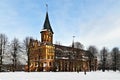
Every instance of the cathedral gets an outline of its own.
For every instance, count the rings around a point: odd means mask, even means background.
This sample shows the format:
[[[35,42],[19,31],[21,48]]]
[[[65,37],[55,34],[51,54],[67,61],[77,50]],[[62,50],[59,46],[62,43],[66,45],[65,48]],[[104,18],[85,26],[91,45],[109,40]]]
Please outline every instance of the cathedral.
[[[40,32],[41,36],[41,41],[31,39],[29,45],[30,52],[29,53],[29,58],[30,60],[29,71],[60,71],[65,72],[69,71],[67,72],[79,71],[77,72],[81,71],[85,71],[96,70],[97,68],[97,58],[92,55],[89,51],[81,50],[83,49],[74,48],[74,42],[72,46],[72,47],[60,45],[58,44],[53,44],[53,35],[54,33],[50,24],[48,13],[47,11],[46,14],[46,15],[44,23],[43,28]],[[28,71],[28,68],[25,68],[25,71]]]

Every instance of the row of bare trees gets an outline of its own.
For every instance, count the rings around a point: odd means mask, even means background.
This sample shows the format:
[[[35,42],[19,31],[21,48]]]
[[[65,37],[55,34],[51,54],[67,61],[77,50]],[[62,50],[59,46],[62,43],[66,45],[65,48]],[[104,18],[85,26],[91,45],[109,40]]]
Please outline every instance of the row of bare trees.
[[[103,47],[103,49],[99,51],[95,46],[89,46],[87,50],[88,51],[94,56],[92,57],[97,57],[98,61],[98,69],[102,70],[104,72],[106,70],[114,70],[112,71],[120,70],[120,52],[118,47],[114,47],[110,52],[106,47]],[[78,48],[82,49],[85,47],[79,42],[75,42],[74,46],[76,47],[74,48]]]
[[[103,49],[99,51],[98,50],[95,46],[89,46],[88,51],[89,51],[94,55],[92,56],[96,56],[98,60],[98,69],[102,70],[104,72],[106,70],[114,70],[112,71],[120,70],[120,52],[118,47],[114,47],[110,52],[106,47],[103,47]]]
[[[27,37],[22,41],[24,42],[20,42],[17,38],[15,38],[10,42],[8,41],[8,37],[4,34],[0,34],[0,72],[4,70],[5,68],[6,70],[5,65],[11,66],[11,69],[8,69],[14,71],[12,72],[16,71],[17,67],[17,66],[27,63],[29,65],[30,64],[29,61],[29,46],[28,48],[31,37]]]
[[[111,51],[108,51],[108,49],[104,47],[100,52],[100,63],[99,68],[103,70],[101,71],[110,70],[114,70],[112,71],[120,70],[120,52],[118,47],[114,47]]]

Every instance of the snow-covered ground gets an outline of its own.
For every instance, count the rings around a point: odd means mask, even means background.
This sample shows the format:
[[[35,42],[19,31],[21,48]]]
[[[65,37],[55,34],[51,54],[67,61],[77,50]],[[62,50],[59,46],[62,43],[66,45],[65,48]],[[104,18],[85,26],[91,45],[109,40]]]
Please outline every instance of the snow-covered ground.
[[[98,72],[87,72],[86,76],[84,73],[85,72],[78,72],[80,73],[74,72],[29,72],[31,73],[25,72],[1,72],[0,75],[0,80],[120,80],[120,73],[119,71],[115,72],[111,71],[107,72],[96,71]]]

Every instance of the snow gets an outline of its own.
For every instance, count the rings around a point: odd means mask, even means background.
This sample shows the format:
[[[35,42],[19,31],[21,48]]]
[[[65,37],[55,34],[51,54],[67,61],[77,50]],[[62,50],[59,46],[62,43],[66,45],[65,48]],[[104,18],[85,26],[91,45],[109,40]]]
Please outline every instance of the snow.
[[[95,72],[87,72],[85,76],[84,72],[78,72],[80,73],[74,72],[29,72],[31,73],[25,72],[1,72],[0,75],[0,80],[120,80],[120,73],[118,70],[117,72],[109,71],[105,72],[99,71]]]

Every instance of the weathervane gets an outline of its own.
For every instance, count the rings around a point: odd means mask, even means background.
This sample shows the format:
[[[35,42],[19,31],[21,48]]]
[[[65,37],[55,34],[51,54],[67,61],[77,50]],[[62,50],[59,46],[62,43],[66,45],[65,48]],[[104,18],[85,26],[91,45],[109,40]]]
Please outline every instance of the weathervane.
[[[48,13],[48,4],[46,4],[46,10]]]

